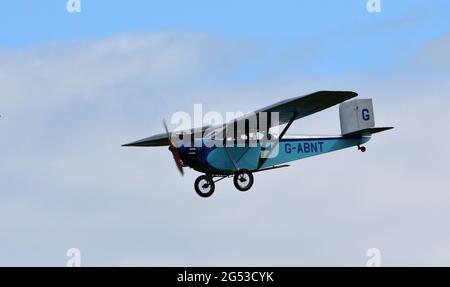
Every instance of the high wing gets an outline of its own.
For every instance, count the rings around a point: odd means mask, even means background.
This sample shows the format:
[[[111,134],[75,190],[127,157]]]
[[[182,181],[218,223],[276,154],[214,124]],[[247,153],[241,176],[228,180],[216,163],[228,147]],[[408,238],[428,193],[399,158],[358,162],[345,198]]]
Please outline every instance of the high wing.
[[[198,128],[180,132],[184,134],[192,134],[199,131],[219,133],[230,129],[233,125],[240,126],[246,126],[241,124],[253,116],[264,112],[269,114],[273,112],[278,112],[279,116],[279,122],[277,123],[268,122],[268,129],[277,125],[282,125],[313,114],[343,102],[349,99],[356,97],[358,94],[354,92],[342,91],[320,91],[304,96],[300,96],[285,100],[261,109],[257,110],[253,113],[245,115],[235,120],[222,125],[212,127],[210,126],[206,126],[198,130]],[[157,134],[157,135],[124,145],[125,146],[165,146],[169,145],[169,140],[167,134]],[[242,133],[242,131],[237,131],[237,133]]]
[[[123,145],[121,146],[128,147],[150,147],[165,146],[169,146],[170,144],[169,138],[167,134],[168,133],[160,133],[162,134],[157,134],[150,137],[139,140],[128,144]],[[205,126],[201,128],[198,128],[176,132],[173,136],[175,136],[179,134],[189,134],[202,133],[207,129],[211,127],[209,126]]]
[[[358,96],[358,94],[354,92],[340,91],[321,91],[304,96],[301,96],[285,100],[280,102],[256,111],[255,113],[266,112],[268,113],[273,112],[279,112],[279,124],[281,125],[287,123],[292,120],[296,120],[313,114],[341,103],[345,101]]]
[[[246,125],[242,123],[252,117],[257,116],[261,113],[265,113],[269,114],[277,111],[279,116],[278,123],[267,121],[268,129],[278,125],[282,125],[304,117],[308,116],[326,109],[358,96],[358,93],[347,91],[320,91],[308,95],[291,98],[255,111],[255,112],[245,115],[233,121],[227,122],[225,129],[230,130],[234,124],[235,125],[235,129]],[[223,132],[223,127],[219,127],[215,132]],[[259,127],[256,131],[260,131]],[[243,132],[238,130],[238,133]]]
[[[170,142],[168,137],[166,133],[162,133],[147,138],[123,145],[121,146],[128,147],[132,147],[130,146],[139,147],[144,147],[148,146],[149,147],[154,146],[152,147],[161,146],[166,146],[170,145]]]

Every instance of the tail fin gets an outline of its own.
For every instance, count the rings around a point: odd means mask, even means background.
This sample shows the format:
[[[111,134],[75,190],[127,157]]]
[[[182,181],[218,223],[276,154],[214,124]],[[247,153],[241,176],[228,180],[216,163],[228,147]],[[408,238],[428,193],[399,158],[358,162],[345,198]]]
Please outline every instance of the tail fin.
[[[339,108],[340,114],[341,131],[342,135],[347,137],[364,136],[369,136],[373,134],[392,129],[392,127],[375,128],[375,121],[373,109],[373,104],[372,99],[356,99],[341,104]]]

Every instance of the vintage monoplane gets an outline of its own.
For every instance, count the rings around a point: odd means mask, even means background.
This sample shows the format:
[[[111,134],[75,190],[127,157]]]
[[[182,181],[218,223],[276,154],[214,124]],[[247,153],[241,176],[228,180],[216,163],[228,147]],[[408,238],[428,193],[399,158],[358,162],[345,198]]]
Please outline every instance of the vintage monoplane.
[[[200,197],[209,197],[215,192],[215,183],[225,178],[233,177],[235,187],[241,191],[247,191],[252,187],[254,180],[253,173],[285,167],[287,162],[314,156],[355,146],[363,153],[367,149],[362,145],[369,141],[372,134],[392,129],[392,127],[375,127],[372,99],[359,99],[349,100],[358,96],[358,93],[342,91],[321,91],[309,95],[288,99],[233,120],[223,125],[209,126],[196,129],[185,130],[170,133],[164,121],[165,133],[155,135],[123,146],[145,147],[169,146],[180,173],[184,174],[183,167],[189,167],[204,174],[198,177],[195,182],[195,190]],[[321,111],[340,103],[339,111],[340,115],[341,136],[314,136],[302,137],[285,135],[294,121]],[[272,133],[271,128],[286,125],[279,134]]]

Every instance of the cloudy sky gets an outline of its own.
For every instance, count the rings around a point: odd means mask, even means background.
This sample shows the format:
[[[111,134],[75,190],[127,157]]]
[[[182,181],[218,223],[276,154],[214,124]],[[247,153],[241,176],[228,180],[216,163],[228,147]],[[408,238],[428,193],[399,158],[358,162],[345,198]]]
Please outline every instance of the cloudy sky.
[[[379,248],[384,266],[450,266],[450,153],[447,147],[450,80],[450,3],[446,0],[424,1],[382,1],[382,13],[368,13],[365,0],[331,1],[175,1],[129,1],[81,0],[82,13],[67,14],[65,0],[34,1],[10,0],[1,2],[0,18],[0,266],[66,266],[68,248],[80,248],[84,266],[366,266],[368,248]],[[139,149],[121,148],[122,144],[163,131],[161,120],[178,111],[193,112],[193,105],[200,102],[207,111],[251,111],[283,99],[325,89],[357,91],[361,97],[373,97],[378,126],[395,126],[396,130],[375,136],[364,155],[352,149],[292,163],[291,168],[255,175],[254,189],[244,194],[236,191],[231,180],[219,183],[212,198],[205,200],[194,194],[193,183],[198,174],[192,170],[180,178],[167,148]],[[339,134],[338,110],[333,108],[293,124],[290,132],[302,134]]]

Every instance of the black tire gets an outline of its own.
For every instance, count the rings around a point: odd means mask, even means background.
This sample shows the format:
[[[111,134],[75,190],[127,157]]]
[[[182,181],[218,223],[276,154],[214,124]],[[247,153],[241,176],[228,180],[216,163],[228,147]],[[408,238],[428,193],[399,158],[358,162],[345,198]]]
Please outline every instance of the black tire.
[[[254,182],[254,178],[251,172],[247,170],[240,170],[234,175],[234,179],[233,181],[235,186],[238,190],[243,192],[248,191],[252,187]],[[243,183],[247,183],[244,186]]]
[[[202,175],[197,178],[194,185],[196,193],[201,197],[206,198],[211,197],[215,190],[215,184],[211,177],[208,177],[204,175]]]
[[[362,146],[361,148],[360,146],[360,151],[364,153],[365,153],[367,149],[365,148],[367,147]]]

